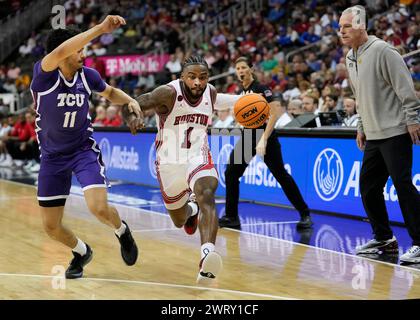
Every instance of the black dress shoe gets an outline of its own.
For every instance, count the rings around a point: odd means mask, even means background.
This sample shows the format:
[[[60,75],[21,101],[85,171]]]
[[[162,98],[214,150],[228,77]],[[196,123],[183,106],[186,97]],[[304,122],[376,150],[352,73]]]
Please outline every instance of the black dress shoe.
[[[311,219],[310,215],[304,215],[306,216],[302,216],[300,220],[297,224],[297,228],[304,229],[311,228],[313,225],[313,223]]]
[[[219,219],[219,227],[222,228],[240,228],[240,222],[239,217],[230,217],[225,215]]]

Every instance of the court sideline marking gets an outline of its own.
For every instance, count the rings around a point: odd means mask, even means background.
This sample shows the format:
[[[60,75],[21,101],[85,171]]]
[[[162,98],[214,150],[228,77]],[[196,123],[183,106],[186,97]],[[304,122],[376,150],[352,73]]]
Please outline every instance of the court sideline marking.
[[[420,273],[420,270],[412,267],[401,265],[394,264],[387,262],[373,259],[361,256],[349,254],[344,252],[340,252],[329,249],[308,245],[288,240],[277,238],[250,232],[228,228],[222,228],[225,230],[242,233],[248,235],[274,240],[305,247],[328,252],[337,254],[361,260],[365,260],[386,265]],[[150,214],[164,216],[170,219],[169,215],[160,212],[149,210],[127,205],[117,203],[113,202],[113,204],[124,208],[129,209],[135,210]],[[29,185],[24,183],[17,182],[8,180],[0,179],[1,181],[5,181],[9,183],[21,185],[34,188],[36,189],[36,186]],[[69,195],[83,198],[83,195],[73,194]]]
[[[142,281],[136,280],[114,279],[104,278],[88,278],[90,277],[83,278],[83,277],[76,280],[69,280],[72,281],[89,281],[100,282],[123,283],[131,284],[148,285],[159,286],[176,288],[191,289],[202,291],[211,291],[215,292],[236,294],[250,296],[265,298],[269,298],[281,300],[301,300],[296,298],[279,296],[259,293],[226,289],[188,285],[173,284],[169,283],[157,282]],[[48,279],[64,279],[64,277],[61,277],[49,275],[25,274],[0,273],[0,277],[8,277],[6,276],[15,277],[39,278]]]

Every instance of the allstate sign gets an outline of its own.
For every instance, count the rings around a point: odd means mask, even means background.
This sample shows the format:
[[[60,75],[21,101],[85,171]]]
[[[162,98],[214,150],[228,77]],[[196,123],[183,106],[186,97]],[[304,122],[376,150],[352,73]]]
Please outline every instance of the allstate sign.
[[[114,143],[111,148],[110,142],[108,138],[102,138],[99,143],[99,146],[101,150],[104,163],[107,168],[111,168],[122,169],[132,171],[137,171],[139,168],[139,154],[135,150],[133,146],[129,146],[120,144],[120,143],[116,144]]]
[[[97,142],[102,154],[102,159],[106,168],[106,174],[109,179],[114,179],[123,180],[129,182],[136,182],[151,185],[157,185],[156,176],[154,171],[154,142],[155,134],[141,134],[134,136],[127,132],[107,132],[95,131],[93,136]]]
[[[316,191],[320,198],[326,201],[331,201],[336,198],[340,191],[342,186],[344,174],[343,163],[341,158],[337,151],[331,148],[326,148],[320,152],[316,159],[313,169],[313,181]]]

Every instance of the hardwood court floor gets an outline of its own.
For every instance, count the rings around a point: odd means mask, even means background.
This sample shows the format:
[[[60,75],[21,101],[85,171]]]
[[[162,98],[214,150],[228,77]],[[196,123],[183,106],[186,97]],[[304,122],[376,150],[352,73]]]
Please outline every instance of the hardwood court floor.
[[[306,299],[395,299],[420,298],[420,271],[409,267],[404,267],[254,234],[220,229],[216,246],[224,260],[224,269],[216,284],[209,288],[197,286],[195,282],[199,259],[199,241],[198,232],[193,236],[187,236],[182,229],[175,229],[167,215],[126,206],[116,205],[122,217],[129,223],[140,250],[139,262],[133,267],[126,267],[120,256],[118,242],[112,231],[88,213],[82,197],[74,195],[68,199],[64,221],[79,237],[91,245],[94,252],[94,259],[85,269],[84,279],[66,281],[61,277],[72,256],[70,250],[48,238],[43,231],[36,198],[36,188],[0,180],[0,299]]]

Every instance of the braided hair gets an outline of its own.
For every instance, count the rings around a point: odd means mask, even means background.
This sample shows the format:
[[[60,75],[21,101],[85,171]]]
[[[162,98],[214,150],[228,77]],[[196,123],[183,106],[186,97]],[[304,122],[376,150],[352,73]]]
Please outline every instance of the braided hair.
[[[202,56],[200,56],[196,55],[198,56],[190,56],[189,58],[185,59],[184,63],[183,63],[181,72],[183,72],[185,68],[191,65],[201,65],[205,66],[208,71],[209,69],[209,67],[207,63]]]

